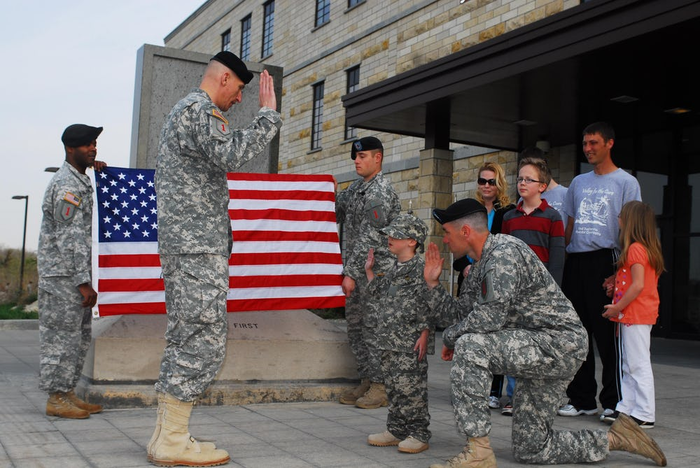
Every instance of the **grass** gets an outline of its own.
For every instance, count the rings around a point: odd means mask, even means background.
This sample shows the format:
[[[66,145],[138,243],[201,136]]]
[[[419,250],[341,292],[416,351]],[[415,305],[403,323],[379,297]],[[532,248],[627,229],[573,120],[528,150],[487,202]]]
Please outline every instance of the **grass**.
[[[7,303],[5,304],[0,304],[0,320],[30,319],[38,319],[38,312],[24,312],[23,306],[18,306],[14,303]]]

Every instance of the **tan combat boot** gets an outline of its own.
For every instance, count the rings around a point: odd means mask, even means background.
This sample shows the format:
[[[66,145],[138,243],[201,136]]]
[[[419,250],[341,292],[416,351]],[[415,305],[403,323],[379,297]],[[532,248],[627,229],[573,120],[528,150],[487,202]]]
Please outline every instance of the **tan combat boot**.
[[[84,419],[90,416],[89,412],[74,405],[67,396],[66,393],[60,392],[49,394],[49,397],[46,407],[46,414],[49,416],[54,416],[72,419]]]
[[[362,379],[360,385],[343,393],[339,400],[341,404],[355,405],[357,399],[364,395],[368,391],[370,387],[370,383],[369,379]]]
[[[153,447],[160,434],[165,407],[164,400],[164,393],[158,393],[158,403],[156,424],[154,432],[150,440],[147,445],[147,458],[149,462],[153,460]],[[199,444],[202,451],[211,451],[217,449],[214,443],[197,441]]]
[[[355,406],[364,409],[374,409],[388,405],[388,400],[384,384],[382,384],[371,382],[369,390],[361,397],[357,399]]]
[[[420,453],[429,449],[429,444],[421,441],[409,435],[405,440],[401,441],[398,445],[398,451],[403,453],[407,453],[414,454]]]
[[[496,459],[490,444],[488,436],[476,438],[468,438],[467,444],[462,452],[448,461],[444,465],[440,464],[431,465],[430,468],[497,468]]]
[[[75,394],[74,390],[70,390],[72,391],[66,393],[66,396],[74,406],[89,412],[90,414],[94,414],[99,413],[103,411],[103,407],[101,405],[89,403],[81,399]]]
[[[659,466],[667,466],[667,461],[661,449],[653,439],[644,432],[633,419],[623,413],[619,413],[618,417],[612,425],[608,433],[609,447],[609,451],[625,451],[631,453],[637,454],[652,460]]]
[[[402,440],[397,438],[392,434],[388,431],[383,432],[369,435],[367,441],[369,445],[379,447],[398,446]]]
[[[149,461],[158,466],[214,466],[226,464],[230,459],[229,454],[224,450],[219,449],[205,450],[200,443],[189,434],[188,428],[193,402],[183,402],[169,394],[165,394],[159,400],[159,412],[161,404],[163,407],[159,434],[151,446]]]

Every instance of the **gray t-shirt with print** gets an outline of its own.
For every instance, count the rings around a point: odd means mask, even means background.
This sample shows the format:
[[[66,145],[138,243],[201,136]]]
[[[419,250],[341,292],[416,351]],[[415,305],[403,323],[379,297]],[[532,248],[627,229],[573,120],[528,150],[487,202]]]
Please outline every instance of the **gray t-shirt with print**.
[[[566,228],[568,217],[563,210],[563,206],[568,188],[561,185],[557,185],[557,186],[550,190],[546,191],[541,194],[541,198],[547,200],[548,204],[559,212],[562,218],[564,225],[565,230]]]
[[[575,220],[570,242],[566,249],[568,253],[588,252],[603,249],[619,249],[618,233],[619,229],[617,218],[624,204],[633,200],[641,201],[641,193],[639,184],[636,178],[621,169],[617,169],[613,172],[602,175],[597,175],[592,171],[578,176],[574,178],[567,192],[563,208],[564,212]]]

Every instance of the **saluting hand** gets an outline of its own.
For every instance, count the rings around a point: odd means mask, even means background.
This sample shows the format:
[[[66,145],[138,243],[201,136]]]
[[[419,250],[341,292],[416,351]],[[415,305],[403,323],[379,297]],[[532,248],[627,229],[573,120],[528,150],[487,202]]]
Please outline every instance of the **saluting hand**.
[[[440,255],[437,245],[432,242],[428,246],[425,256],[424,277],[425,281],[431,289],[435,287],[439,284],[439,278],[442,272],[444,260]]]
[[[272,76],[264,69],[260,76],[259,102],[261,107],[267,107],[277,111],[277,104],[276,97],[274,89],[274,84]]]

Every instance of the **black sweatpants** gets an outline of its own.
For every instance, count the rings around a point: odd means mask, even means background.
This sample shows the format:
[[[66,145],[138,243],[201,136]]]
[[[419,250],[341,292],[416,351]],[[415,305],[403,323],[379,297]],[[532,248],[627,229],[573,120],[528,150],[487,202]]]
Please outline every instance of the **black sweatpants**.
[[[615,323],[603,317],[604,305],[611,303],[611,298],[607,297],[602,286],[604,280],[615,273],[616,254],[614,250],[603,249],[591,252],[568,254],[565,265],[562,286],[562,290],[572,303],[588,333],[589,347],[587,358],[568,387],[567,394],[572,405],[580,409],[588,410],[597,408],[596,398],[597,386],[595,378],[595,358],[593,348],[595,342],[602,364],[602,389],[599,396],[600,403],[604,409],[615,409],[617,402],[621,399],[620,390],[619,363],[615,333]]]

